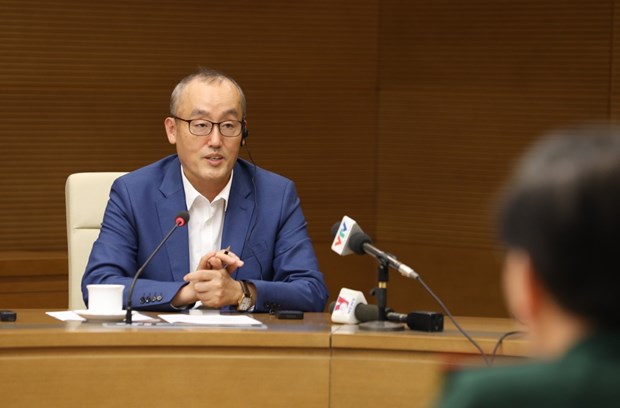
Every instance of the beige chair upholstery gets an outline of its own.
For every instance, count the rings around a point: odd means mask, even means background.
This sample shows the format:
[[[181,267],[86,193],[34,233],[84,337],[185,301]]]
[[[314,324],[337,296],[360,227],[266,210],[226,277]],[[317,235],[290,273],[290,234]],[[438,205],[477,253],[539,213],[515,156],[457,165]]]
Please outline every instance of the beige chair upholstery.
[[[111,186],[114,180],[126,173],[120,172],[98,172],[94,173],[78,173],[70,175],[67,179],[65,189],[68,250],[69,291],[69,310],[76,310],[85,309],[81,291],[81,280],[94,242],[99,234],[105,208],[108,202]]]

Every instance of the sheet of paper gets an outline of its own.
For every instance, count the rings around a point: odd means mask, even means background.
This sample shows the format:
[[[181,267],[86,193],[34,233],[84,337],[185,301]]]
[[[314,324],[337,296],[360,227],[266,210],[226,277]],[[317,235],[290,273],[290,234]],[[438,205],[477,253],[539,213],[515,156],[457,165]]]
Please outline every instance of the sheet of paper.
[[[139,322],[152,322],[157,320],[156,318],[146,315],[140,313],[136,311],[132,311],[132,321]]]
[[[46,312],[46,314],[59,320],[64,321],[86,321],[86,319],[82,317],[77,313],[73,311],[49,311],[51,312]],[[140,313],[133,310],[132,315],[132,320],[138,322],[151,322],[155,320],[154,318]]]
[[[76,313],[72,311],[49,311],[51,312],[46,312],[46,314],[59,320],[64,321],[86,321],[86,319],[80,316]]]
[[[196,315],[178,314],[167,314],[159,315],[158,317],[167,322],[173,324],[183,324],[209,326],[220,327],[252,327],[263,326],[263,323],[246,315],[222,315],[218,313],[213,313],[211,314]]]

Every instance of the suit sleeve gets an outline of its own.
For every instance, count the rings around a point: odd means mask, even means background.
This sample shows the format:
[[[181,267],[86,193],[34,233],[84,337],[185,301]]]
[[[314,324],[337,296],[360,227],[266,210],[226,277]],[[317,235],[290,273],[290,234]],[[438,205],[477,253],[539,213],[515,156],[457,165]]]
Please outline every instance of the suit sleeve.
[[[307,232],[307,226],[293,182],[288,182],[283,193],[276,235],[272,264],[274,272],[272,280],[249,280],[255,285],[257,290],[256,311],[266,311],[272,308],[299,310],[311,312],[318,312],[323,311],[328,297],[328,293],[322,274],[319,270],[318,264],[311,241]]]
[[[88,305],[88,295],[86,286],[90,284],[121,284],[125,286],[124,297],[124,306],[126,306],[127,291],[135,274],[143,261],[138,254],[140,246],[154,249],[159,238],[159,230],[152,239],[156,244],[142,242],[138,236],[138,227],[129,190],[122,177],[113,182],[110,194],[99,236],[93,246],[82,282],[82,290],[84,301]],[[137,309],[171,310],[170,302],[175,295],[185,282],[162,281],[142,278],[137,281],[132,300],[132,305]],[[150,263],[155,266],[156,258]]]

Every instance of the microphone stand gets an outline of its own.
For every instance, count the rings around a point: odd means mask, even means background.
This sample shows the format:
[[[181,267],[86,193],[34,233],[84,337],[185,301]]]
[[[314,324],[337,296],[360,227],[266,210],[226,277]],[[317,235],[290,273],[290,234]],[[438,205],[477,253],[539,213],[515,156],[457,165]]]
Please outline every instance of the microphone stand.
[[[159,251],[160,249],[174,232],[177,228],[185,224],[185,222],[180,222],[179,222],[178,218],[174,226],[159,244],[142,266],[139,268],[134,277],[129,288],[127,298],[127,304],[125,321],[126,325],[132,325],[132,298],[134,290],[137,280],[151,260]]]
[[[371,294],[377,298],[378,314],[378,320],[366,322],[359,324],[360,330],[371,331],[399,331],[404,330],[404,325],[402,324],[391,322],[387,320],[387,284],[389,276],[389,262],[384,256],[378,256],[379,263],[378,272],[378,286],[371,291]]]

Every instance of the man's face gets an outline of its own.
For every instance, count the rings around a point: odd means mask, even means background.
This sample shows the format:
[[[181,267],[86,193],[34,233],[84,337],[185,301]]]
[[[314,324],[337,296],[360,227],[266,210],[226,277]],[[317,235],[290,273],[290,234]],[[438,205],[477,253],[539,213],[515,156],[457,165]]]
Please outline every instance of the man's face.
[[[169,117],[164,121],[169,142],[176,145],[176,150],[183,167],[185,175],[192,185],[210,200],[221,191],[228,181],[239,153],[241,137],[223,137],[218,126],[214,126],[210,134],[206,136],[196,136],[190,133],[188,123]],[[229,80],[216,80],[209,82],[199,79],[195,79],[186,85],[177,102],[177,112],[172,112],[178,117],[189,120],[198,119],[206,119],[213,122],[220,122],[228,120],[242,121],[242,107],[239,93],[237,89]]]

